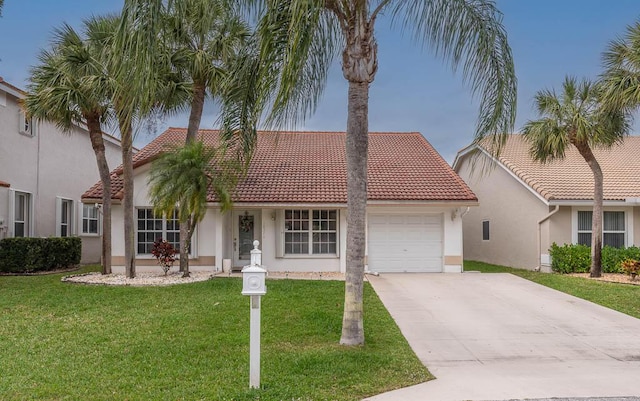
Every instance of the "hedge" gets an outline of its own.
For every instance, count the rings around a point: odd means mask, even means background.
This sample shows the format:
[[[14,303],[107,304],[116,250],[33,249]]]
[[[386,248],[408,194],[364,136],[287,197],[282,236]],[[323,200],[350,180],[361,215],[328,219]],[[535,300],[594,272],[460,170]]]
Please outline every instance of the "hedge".
[[[0,241],[0,272],[11,273],[28,273],[61,269],[75,266],[80,263],[81,253],[81,239],[78,237],[52,237],[48,238],[6,238]]]
[[[552,271],[560,273],[584,273],[589,272],[591,263],[591,251],[589,246],[564,244],[561,247],[554,243],[551,247],[550,251],[550,255],[552,259]],[[636,247],[622,248],[617,248],[606,246],[602,248],[602,271],[605,273],[622,273],[621,262],[626,259],[631,259],[640,260],[640,248]]]

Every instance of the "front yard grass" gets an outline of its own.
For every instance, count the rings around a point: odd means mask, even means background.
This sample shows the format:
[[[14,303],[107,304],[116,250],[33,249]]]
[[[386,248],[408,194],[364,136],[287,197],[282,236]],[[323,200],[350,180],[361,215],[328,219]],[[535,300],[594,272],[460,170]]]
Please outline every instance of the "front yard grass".
[[[621,312],[640,319],[640,286],[603,282],[584,278],[552,273],[543,273],[495,265],[474,261],[464,261],[464,271],[479,271],[485,273],[510,273],[543,285]]]
[[[268,292],[262,299],[262,373],[260,390],[248,390],[249,346],[249,298],[241,295],[242,280],[235,278],[216,278],[206,282],[166,287],[114,287],[77,285],[60,282],[61,274],[42,276],[20,277],[0,277],[0,400],[352,400],[358,400],[371,395],[425,381],[432,377],[419,361],[369,284],[365,283],[365,324],[366,346],[346,348],[339,345],[344,292],[344,282],[329,281],[268,280]]]

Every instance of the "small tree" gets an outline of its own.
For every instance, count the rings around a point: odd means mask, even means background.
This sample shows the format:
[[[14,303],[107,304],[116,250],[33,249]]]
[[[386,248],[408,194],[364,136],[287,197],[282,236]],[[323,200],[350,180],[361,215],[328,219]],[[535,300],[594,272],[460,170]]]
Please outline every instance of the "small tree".
[[[591,260],[590,277],[600,277],[602,272],[601,260],[602,242],[603,173],[592,151],[596,147],[609,147],[623,140],[629,129],[629,120],[627,114],[621,111],[611,111],[603,107],[598,86],[586,80],[578,82],[574,77],[565,77],[562,93],[558,95],[554,90],[542,90],[535,95],[535,106],[540,119],[533,121],[528,121],[523,129],[524,138],[530,143],[530,152],[534,160],[544,163],[564,158],[567,148],[574,146],[591,169],[594,177],[594,188],[592,222]]]
[[[232,207],[231,192],[237,184],[236,163],[225,158],[224,153],[199,141],[193,141],[182,147],[174,149],[163,154],[153,163],[148,182],[150,198],[156,212],[166,216],[171,216],[177,209],[180,225],[186,225],[186,237],[180,237],[180,264],[186,266],[183,270],[183,277],[189,277],[188,258],[192,237],[196,226],[204,217],[207,211],[208,191],[212,190],[217,196],[222,212]]]
[[[165,277],[175,261],[175,257],[176,253],[178,253],[172,245],[172,244],[161,238],[157,238],[153,245],[151,252],[154,257],[156,257],[158,263],[164,272]]]

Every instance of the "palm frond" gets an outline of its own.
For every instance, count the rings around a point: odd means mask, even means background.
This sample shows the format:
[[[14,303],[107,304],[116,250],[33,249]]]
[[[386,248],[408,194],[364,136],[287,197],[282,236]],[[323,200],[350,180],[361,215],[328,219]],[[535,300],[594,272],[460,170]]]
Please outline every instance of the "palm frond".
[[[511,50],[507,42],[507,35],[502,23],[502,16],[492,1],[482,0],[412,0],[392,2],[392,22],[401,24],[403,28],[412,30],[414,38],[419,42],[430,47],[439,56],[450,62],[454,71],[461,67],[465,82],[469,83],[473,94],[480,97],[479,117],[476,129],[475,142],[483,141],[486,136],[491,143],[490,148],[499,153],[514,125],[515,121],[517,94],[517,83]]]
[[[540,119],[527,122],[523,129],[523,135],[530,144],[530,153],[535,160],[545,163],[557,159],[563,159],[566,151],[571,145],[582,146],[586,145],[590,148],[601,147],[609,147],[621,141],[629,132],[631,124],[630,116],[625,110],[606,107],[603,103],[602,96],[602,87],[587,80],[578,80],[573,77],[567,76],[563,82],[562,91],[559,95],[553,90],[540,90],[535,97],[535,106]]]
[[[640,103],[640,21],[632,25],[628,26],[625,35],[609,43],[608,47],[603,54],[603,62],[605,70],[600,78],[603,92],[603,102],[606,107],[615,109],[623,108],[629,110],[635,109]]]

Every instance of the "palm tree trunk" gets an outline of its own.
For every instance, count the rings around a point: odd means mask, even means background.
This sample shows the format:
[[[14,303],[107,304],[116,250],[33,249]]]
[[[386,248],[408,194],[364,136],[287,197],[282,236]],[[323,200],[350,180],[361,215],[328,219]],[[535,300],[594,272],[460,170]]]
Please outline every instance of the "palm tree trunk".
[[[189,267],[189,260],[188,262],[191,241],[192,233],[191,225],[192,219],[190,216],[186,222],[180,222],[180,271],[183,272],[182,278],[186,278],[190,276]]]
[[[184,248],[187,256],[186,258],[187,260],[185,264],[185,269],[183,272],[183,278],[186,278],[190,276],[189,266],[188,259],[188,255],[190,251],[192,237],[195,229],[196,223],[195,219],[191,215],[186,225],[187,225],[187,235],[184,241]],[[181,262],[182,260],[182,254],[181,256]]]
[[[188,226],[188,222],[182,222],[181,220],[179,228],[180,242],[180,246],[179,271],[182,272],[184,277],[188,277],[188,265],[189,261],[188,256],[188,247],[187,238],[189,234],[187,226]]]
[[[97,165],[103,189],[102,200],[102,245],[101,250],[102,274],[111,274],[111,201],[111,189],[110,172],[106,158],[104,141],[100,124],[99,115],[84,115],[90,136],[92,147],[96,156]]]
[[[134,217],[133,192],[134,188],[133,179],[133,154],[132,149],[133,135],[132,128],[128,126],[122,135],[123,175],[123,197],[124,219],[125,269],[127,278],[135,278],[135,248]]]
[[[206,88],[204,84],[200,83],[194,83],[193,96],[191,103],[191,107],[185,144],[188,144],[194,141],[197,135],[200,126],[206,92]],[[182,222],[181,220],[180,225],[180,266],[179,271],[183,273],[183,277],[189,277],[189,259],[188,255],[190,246],[190,241],[192,234],[189,229],[190,221]],[[190,216],[189,221],[194,217]]]
[[[366,6],[356,11],[356,18],[349,20],[349,29],[345,32],[346,46],[343,52],[343,74],[349,82],[347,131],[346,139],[347,179],[347,244],[345,290],[345,299],[342,332],[340,343],[344,345],[364,345],[363,308],[363,294],[364,264],[366,240],[366,224],[368,136],[368,108],[369,84],[373,81],[377,67],[376,44],[373,35],[373,25],[367,21],[368,10]]]
[[[366,217],[367,183],[368,122],[368,83],[355,83],[349,82],[347,136],[346,140],[348,209],[347,220],[347,244],[345,288],[345,299],[342,332],[340,343],[346,345],[364,344],[363,312],[363,290],[366,231],[365,222]]]
[[[201,122],[206,92],[206,88],[204,84],[194,82],[193,89],[193,97],[191,103],[191,107],[188,126],[187,130],[186,143],[192,142],[196,138]]]
[[[594,199],[592,215],[592,229],[591,256],[592,260],[590,270],[590,277],[601,277],[602,271],[601,261],[602,245],[603,194],[603,174],[600,166],[592,152],[591,148],[586,144],[580,144],[574,143],[579,152],[583,157],[593,172],[594,180]]]

